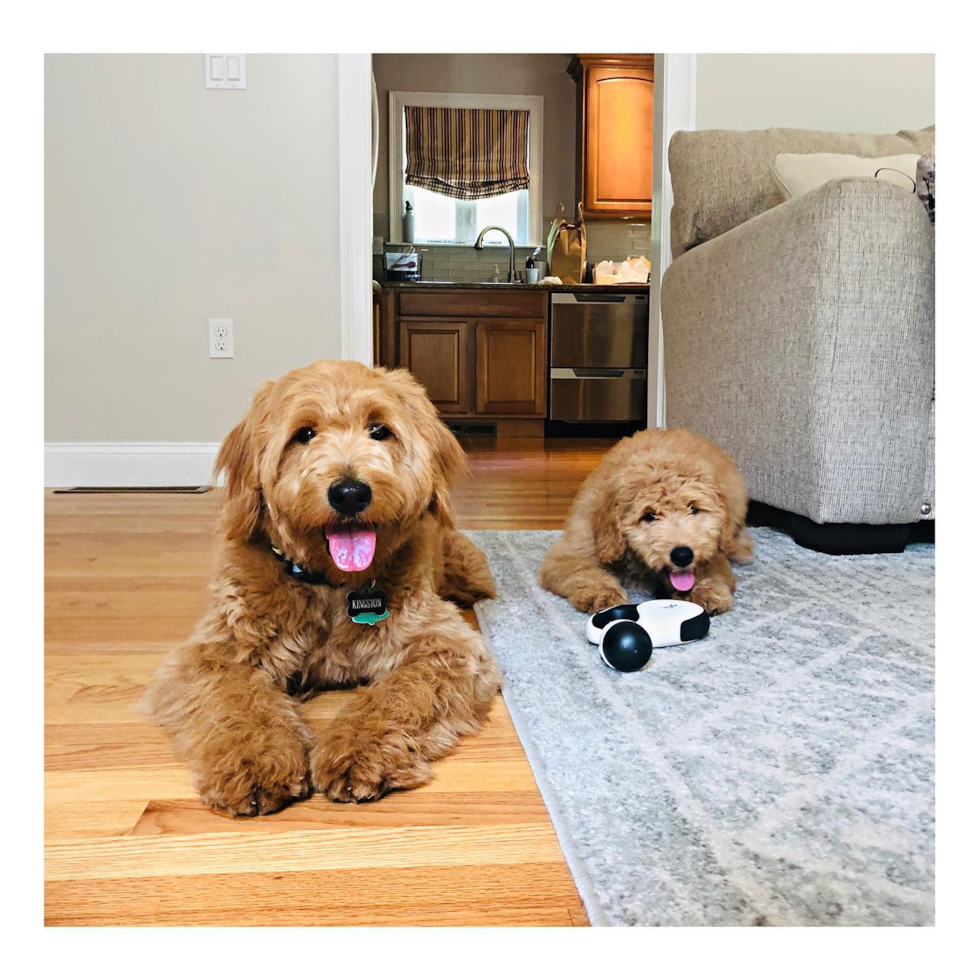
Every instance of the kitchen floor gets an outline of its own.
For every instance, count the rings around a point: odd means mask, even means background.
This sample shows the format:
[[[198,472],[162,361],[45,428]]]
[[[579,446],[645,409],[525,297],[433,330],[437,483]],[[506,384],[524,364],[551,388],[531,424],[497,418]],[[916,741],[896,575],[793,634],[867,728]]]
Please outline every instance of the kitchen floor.
[[[222,496],[59,495],[46,491],[45,824],[45,922],[57,925],[585,925],[589,924],[503,699],[498,698],[486,727],[435,767],[435,778],[424,787],[361,806],[330,804],[321,797],[298,803],[275,815],[246,821],[216,814],[200,804],[164,733],[134,710],[155,667],[170,647],[184,639],[205,607],[213,527]],[[474,476],[455,496],[461,525],[473,529],[560,528],[577,487],[614,440],[465,440]],[[303,707],[314,730],[326,726],[350,693],[329,691]]]

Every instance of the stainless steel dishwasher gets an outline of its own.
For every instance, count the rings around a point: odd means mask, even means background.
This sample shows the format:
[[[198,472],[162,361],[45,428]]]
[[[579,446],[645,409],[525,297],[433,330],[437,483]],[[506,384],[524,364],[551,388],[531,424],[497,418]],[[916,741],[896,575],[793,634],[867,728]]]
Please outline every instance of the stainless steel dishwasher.
[[[629,421],[646,419],[646,372],[648,360],[649,306],[647,294],[594,292],[556,292],[551,294],[550,401],[549,418],[558,421]]]

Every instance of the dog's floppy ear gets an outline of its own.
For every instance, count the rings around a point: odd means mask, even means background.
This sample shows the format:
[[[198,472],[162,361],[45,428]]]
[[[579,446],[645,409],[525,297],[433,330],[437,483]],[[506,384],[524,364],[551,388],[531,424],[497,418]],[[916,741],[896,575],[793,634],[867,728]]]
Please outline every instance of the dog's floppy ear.
[[[441,422],[436,418],[435,422],[437,435],[434,447],[434,459],[436,474],[429,510],[444,527],[454,527],[454,520],[450,499],[450,487],[466,472],[468,467],[466,455],[453,433]]]
[[[719,550],[724,554],[729,556],[734,549],[736,538],[740,530],[735,523],[733,517],[723,501],[724,517],[724,521],[719,538]]]
[[[723,518],[722,528],[719,537],[719,550],[724,554],[730,556],[745,549],[744,542],[739,541],[745,524],[747,505],[747,497],[743,492],[739,494],[738,489],[722,485],[712,485],[706,482],[701,489],[715,500]]]
[[[625,541],[619,527],[619,519],[617,510],[607,496],[603,495],[596,501],[592,516],[592,525],[596,558],[602,563],[607,564],[617,561],[622,558],[625,552]]]
[[[430,450],[432,457],[432,478],[433,489],[427,508],[440,524],[452,528],[455,524],[450,501],[450,491],[453,484],[467,472],[468,464],[466,455],[456,438],[442,422],[424,387],[407,370],[399,368],[384,371],[385,380],[396,390],[407,403],[417,430]]]
[[[248,419],[246,418],[231,431],[222,443],[215,464],[215,475],[224,470],[227,498],[223,513],[225,536],[230,540],[248,540],[254,531],[261,511],[261,496],[254,464],[254,458],[248,434]]]
[[[249,414],[227,435],[220,448],[215,463],[215,477],[223,471],[225,475],[227,498],[223,513],[225,537],[230,540],[248,540],[254,532],[261,512],[262,497],[258,472],[257,448],[254,444],[253,421],[260,405],[272,384],[268,382],[257,391]]]
[[[740,514],[731,507],[727,499],[723,494],[722,498],[725,508],[725,521],[720,535],[719,550],[737,563],[742,563],[747,561],[752,557],[753,547],[751,536],[746,532],[745,513]]]

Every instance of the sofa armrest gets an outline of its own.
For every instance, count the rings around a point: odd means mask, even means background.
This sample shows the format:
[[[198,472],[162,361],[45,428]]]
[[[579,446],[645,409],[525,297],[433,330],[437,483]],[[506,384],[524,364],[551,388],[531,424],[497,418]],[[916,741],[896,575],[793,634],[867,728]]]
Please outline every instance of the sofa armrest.
[[[691,428],[719,442],[743,470],[754,498],[821,522],[900,523],[918,520],[926,469],[928,423],[934,376],[934,230],[916,197],[890,184],[869,179],[836,180],[764,213],[679,257],[667,270],[662,287],[668,425]]]

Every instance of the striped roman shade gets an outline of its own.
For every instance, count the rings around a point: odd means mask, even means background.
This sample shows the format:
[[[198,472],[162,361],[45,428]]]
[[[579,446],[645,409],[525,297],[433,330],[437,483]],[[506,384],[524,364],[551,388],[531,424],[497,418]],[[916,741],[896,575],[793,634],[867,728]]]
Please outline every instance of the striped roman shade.
[[[406,141],[406,183],[461,200],[486,198],[529,187],[528,156],[529,114],[528,110],[439,108],[405,106]]]

